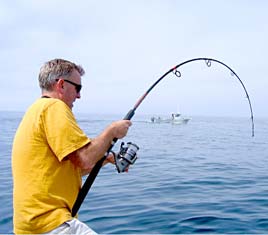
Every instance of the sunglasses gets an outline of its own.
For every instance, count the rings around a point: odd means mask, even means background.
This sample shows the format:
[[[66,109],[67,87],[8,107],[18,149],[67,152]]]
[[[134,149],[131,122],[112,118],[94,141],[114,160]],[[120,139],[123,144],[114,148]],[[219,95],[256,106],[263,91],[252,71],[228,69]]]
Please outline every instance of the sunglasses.
[[[64,81],[68,83],[73,85],[74,87],[75,85],[76,92],[79,93],[81,91],[82,87],[82,85],[78,84],[66,79],[63,79]],[[57,82],[59,79],[56,79]]]

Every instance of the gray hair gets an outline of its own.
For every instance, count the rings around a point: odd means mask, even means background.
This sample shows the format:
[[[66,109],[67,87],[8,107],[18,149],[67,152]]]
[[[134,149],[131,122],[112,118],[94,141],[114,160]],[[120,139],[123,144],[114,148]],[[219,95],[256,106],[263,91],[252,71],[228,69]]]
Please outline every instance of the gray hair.
[[[71,74],[74,69],[78,71],[81,77],[82,76],[86,73],[85,72],[84,70],[80,65],[76,65],[75,63],[62,59],[54,59],[47,62],[41,67],[39,75],[39,85],[42,90],[45,90],[50,91],[55,83],[57,78],[62,77],[68,78]]]

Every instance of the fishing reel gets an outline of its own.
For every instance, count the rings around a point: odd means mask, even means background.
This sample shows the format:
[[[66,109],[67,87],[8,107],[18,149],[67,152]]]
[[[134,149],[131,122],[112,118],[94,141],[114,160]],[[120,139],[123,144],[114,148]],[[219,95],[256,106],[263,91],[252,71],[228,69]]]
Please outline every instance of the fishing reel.
[[[137,159],[137,152],[139,149],[139,148],[136,144],[129,142],[128,142],[126,147],[124,147],[124,142],[121,143],[121,144],[119,153],[115,154],[116,153],[112,152],[115,158],[115,163],[118,173],[125,172],[128,168],[130,164],[133,165]]]

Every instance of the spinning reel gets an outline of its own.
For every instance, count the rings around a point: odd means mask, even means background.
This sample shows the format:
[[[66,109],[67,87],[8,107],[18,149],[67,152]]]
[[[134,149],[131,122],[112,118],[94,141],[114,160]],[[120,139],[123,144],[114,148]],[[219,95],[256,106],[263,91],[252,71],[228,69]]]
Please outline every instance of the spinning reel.
[[[121,143],[121,144],[119,153],[115,154],[116,153],[112,152],[114,156],[115,159],[115,163],[118,173],[125,172],[128,168],[130,164],[133,165],[137,159],[137,152],[139,149],[139,148],[136,144],[129,142],[128,142],[126,147],[124,147],[124,142]]]

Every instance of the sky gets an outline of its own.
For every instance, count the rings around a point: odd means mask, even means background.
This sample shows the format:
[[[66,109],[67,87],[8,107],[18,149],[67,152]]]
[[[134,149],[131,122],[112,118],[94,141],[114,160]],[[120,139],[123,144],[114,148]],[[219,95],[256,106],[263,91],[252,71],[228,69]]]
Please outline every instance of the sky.
[[[82,79],[83,86],[80,100],[75,100],[74,112],[125,115],[154,82],[171,68],[187,60],[202,57],[212,58],[223,62],[233,69],[244,83],[250,97],[255,117],[268,117],[267,103],[268,99],[267,59],[268,49],[268,1],[264,0],[187,0],[92,0],[84,1],[52,0],[40,1],[32,0],[8,1],[0,0],[0,23],[1,37],[0,41],[1,63],[0,110],[17,111],[25,111],[40,95],[38,80],[39,69],[46,61],[56,58],[63,58],[82,65],[86,72]],[[150,93],[136,111],[136,114],[169,114],[177,111],[186,115],[250,117],[250,111],[244,90],[238,80],[222,65],[214,63],[209,67],[202,61],[196,61],[180,67],[181,79],[172,74],[164,78]]]

